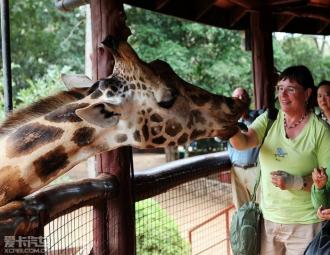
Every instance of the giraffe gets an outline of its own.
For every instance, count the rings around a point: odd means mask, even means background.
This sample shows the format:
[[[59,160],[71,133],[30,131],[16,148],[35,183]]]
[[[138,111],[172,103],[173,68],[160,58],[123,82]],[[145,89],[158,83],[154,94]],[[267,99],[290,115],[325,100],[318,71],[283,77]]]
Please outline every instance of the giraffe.
[[[109,36],[103,43],[110,50],[114,57],[115,63],[112,75],[94,83],[85,77],[77,76],[64,76],[63,80],[70,89],[43,99],[38,102],[11,114],[0,126],[0,206],[21,198],[41,188],[79,163],[96,154],[105,151],[128,145],[142,149],[184,144],[192,140],[218,136],[226,140],[237,132],[237,122],[245,106],[240,100],[212,94],[190,84],[179,78],[166,62],[158,60],[148,63],[143,62],[128,43]]]

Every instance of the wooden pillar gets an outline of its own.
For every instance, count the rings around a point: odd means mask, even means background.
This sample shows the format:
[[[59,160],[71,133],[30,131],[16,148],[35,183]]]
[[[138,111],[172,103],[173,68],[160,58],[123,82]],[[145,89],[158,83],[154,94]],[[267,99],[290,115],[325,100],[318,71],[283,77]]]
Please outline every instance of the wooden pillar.
[[[264,10],[261,12],[252,12],[250,18],[251,40],[252,49],[253,67],[254,87],[255,105],[257,109],[265,107],[274,107],[274,87],[275,83],[274,62],[273,56],[272,35],[272,28],[271,13]]]
[[[94,254],[103,254],[128,255],[135,254],[135,227],[134,202],[132,198],[130,174],[131,156],[132,151],[130,147],[124,147],[113,151],[104,153],[97,156],[96,163],[98,172],[110,174],[116,176],[119,182],[119,194],[118,198],[107,202],[107,205],[100,205],[95,209],[94,236],[96,240],[94,243]],[[112,56],[108,50],[102,47],[101,42],[109,35],[122,38],[126,40],[130,33],[129,29],[126,27],[122,0],[91,0],[92,34],[93,55],[92,60],[93,80],[97,80],[109,76],[112,72],[114,62]]]

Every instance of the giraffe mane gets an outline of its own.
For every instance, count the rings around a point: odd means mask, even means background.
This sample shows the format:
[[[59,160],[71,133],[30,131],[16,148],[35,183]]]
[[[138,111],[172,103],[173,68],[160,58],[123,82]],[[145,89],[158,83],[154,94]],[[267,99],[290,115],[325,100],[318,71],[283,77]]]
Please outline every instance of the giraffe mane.
[[[0,128],[0,137],[8,133],[12,130],[16,128],[16,127],[33,119],[39,117],[52,111],[65,104],[73,102],[78,100],[86,96],[82,93],[83,89],[75,89],[68,91],[62,91],[56,94],[42,99],[28,106],[10,113],[8,117],[1,123]]]

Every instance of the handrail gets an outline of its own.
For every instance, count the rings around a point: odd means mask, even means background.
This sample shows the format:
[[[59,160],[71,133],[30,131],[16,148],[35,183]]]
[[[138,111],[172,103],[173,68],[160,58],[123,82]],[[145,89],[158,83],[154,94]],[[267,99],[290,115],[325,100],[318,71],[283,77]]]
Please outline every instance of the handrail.
[[[2,241],[4,236],[25,235],[42,231],[44,226],[58,217],[84,206],[91,205],[97,206],[106,200],[117,196],[119,183],[114,176],[103,174],[95,178],[51,186],[26,197],[21,200],[12,202],[4,206],[0,207],[0,238]],[[139,201],[162,193],[169,189],[192,180],[207,176],[211,174],[227,170],[231,167],[231,163],[226,152],[218,152],[179,160],[164,164],[161,166],[149,169],[142,172],[135,173],[133,182],[135,194],[135,201]]]
[[[183,183],[215,173],[227,170],[232,166],[227,152],[218,152],[216,153],[212,153],[174,161],[162,165],[139,173],[135,173],[134,178],[135,201],[139,201],[162,193],[170,189]]]
[[[57,217],[67,212],[70,212],[80,207],[99,203],[103,200],[116,195],[118,185],[116,179],[112,176],[102,174],[93,179],[87,179],[66,184],[56,185],[47,188],[26,197],[22,200],[18,201],[14,201],[0,208],[0,237],[14,235],[25,235],[36,229],[45,225]]]

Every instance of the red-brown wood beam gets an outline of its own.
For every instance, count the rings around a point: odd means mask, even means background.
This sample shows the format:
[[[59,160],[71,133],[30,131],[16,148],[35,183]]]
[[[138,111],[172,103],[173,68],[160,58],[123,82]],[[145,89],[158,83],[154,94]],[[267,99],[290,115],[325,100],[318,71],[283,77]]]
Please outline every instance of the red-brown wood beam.
[[[155,3],[155,10],[159,10],[163,8],[164,6],[170,2],[170,0],[156,0]]]
[[[276,31],[281,32],[285,29],[288,24],[290,24],[290,23],[295,17],[296,16],[284,15],[278,15],[276,19],[276,29],[277,27]]]
[[[260,2],[257,0],[231,0],[229,1],[240,6],[248,10],[256,10],[260,8]]]
[[[197,0],[193,1],[194,7],[194,8],[196,11],[196,19],[197,21],[201,19],[214,5],[215,4],[215,0],[210,0],[196,1]],[[193,3],[189,3],[190,6]]]
[[[317,31],[318,34],[322,34],[327,28],[330,24],[329,23],[325,23],[321,25],[320,26],[320,27]]]
[[[295,6],[306,6],[306,5],[308,2],[308,0],[267,0],[265,4],[269,6],[283,6],[284,8],[290,6],[294,5]]]
[[[287,15],[289,15],[299,17],[315,19],[324,21],[325,22],[330,23],[330,17],[329,13],[325,10],[319,9],[320,10],[313,9],[315,10],[308,9],[310,10],[293,10],[282,12],[282,14]]]
[[[255,102],[256,108],[273,107],[274,105],[274,84],[275,86],[274,67],[273,51],[272,40],[272,29],[271,14],[264,10],[261,12],[257,12],[251,13],[250,20],[251,34],[252,46],[253,68],[254,84]]]
[[[94,238],[95,239],[93,250],[93,254],[105,254],[128,255],[135,254],[134,202],[132,198],[130,174],[131,151],[131,147],[123,147],[110,152],[103,153],[97,156],[97,171],[100,173],[106,173],[116,176],[119,183],[119,197],[109,200],[106,205],[101,205],[94,210]],[[110,51],[102,47],[101,42],[109,35],[122,38],[126,40],[130,32],[126,26],[122,0],[91,0],[92,34],[93,56],[92,58],[93,80],[97,80],[108,76],[112,73],[114,61]]]
[[[229,22],[231,27],[235,26],[237,22],[238,23],[247,13],[247,10],[243,8],[239,7],[237,7],[233,9],[230,14],[230,22]]]
[[[328,0],[309,0],[309,5],[320,7],[326,7],[330,8],[330,1]]]

